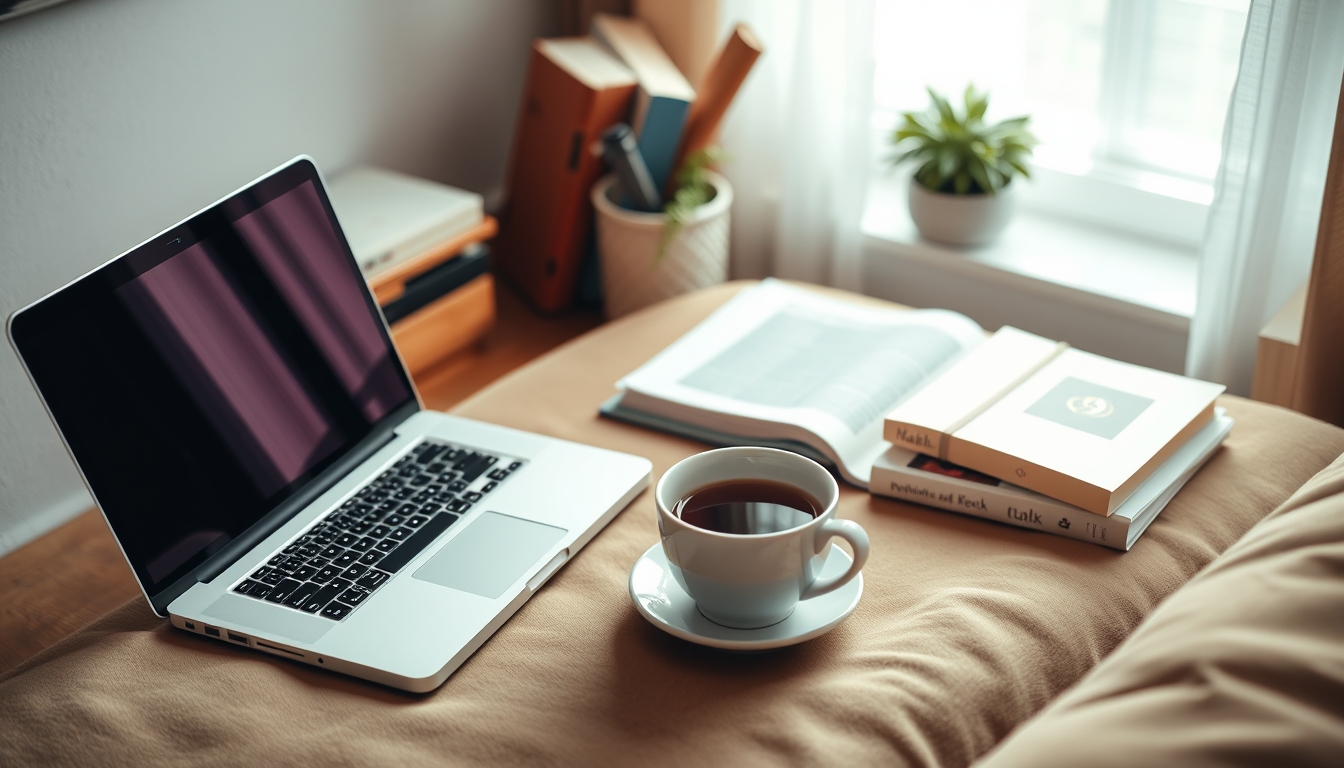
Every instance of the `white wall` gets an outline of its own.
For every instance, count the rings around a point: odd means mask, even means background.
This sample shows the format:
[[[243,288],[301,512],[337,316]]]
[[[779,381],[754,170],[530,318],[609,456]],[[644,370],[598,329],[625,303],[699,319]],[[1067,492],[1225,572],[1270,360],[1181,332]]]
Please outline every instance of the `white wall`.
[[[298,154],[310,154],[327,175],[357,162],[372,162],[494,196],[502,180],[531,38],[551,32],[554,14],[546,0],[301,0],[157,1],[151,0],[77,0],[0,25],[0,318],[7,315]],[[10,346],[0,345],[0,555],[91,506],[90,500]]]

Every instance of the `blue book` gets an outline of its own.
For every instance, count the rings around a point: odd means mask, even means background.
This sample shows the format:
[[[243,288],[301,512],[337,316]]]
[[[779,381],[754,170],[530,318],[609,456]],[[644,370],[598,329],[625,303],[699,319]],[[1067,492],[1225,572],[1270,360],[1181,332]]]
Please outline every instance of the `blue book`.
[[[637,19],[597,14],[592,25],[594,37],[634,72],[638,87],[631,124],[638,140],[638,148],[648,168],[656,189],[665,191],[669,180],[676,169],[672,167],[695,91],[669,58],[645,23]]]

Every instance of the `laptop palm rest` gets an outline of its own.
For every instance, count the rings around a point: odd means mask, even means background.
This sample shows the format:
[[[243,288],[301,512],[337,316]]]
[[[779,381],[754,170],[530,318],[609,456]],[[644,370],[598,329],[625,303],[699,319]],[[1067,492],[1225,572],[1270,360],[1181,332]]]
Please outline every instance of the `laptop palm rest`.
[[[449,542],[431,559],[413,574],[417,579],[492,599],[500,596],[538,563],[567,532],[563,529],[494,512],[486,511]]]
[[[275,606],[249,598],[226,593],[205,609],[204,615],[252,629],[259,634],[269,634],[307,644],[313,644],[335,626],[335,622],[322,618]]]

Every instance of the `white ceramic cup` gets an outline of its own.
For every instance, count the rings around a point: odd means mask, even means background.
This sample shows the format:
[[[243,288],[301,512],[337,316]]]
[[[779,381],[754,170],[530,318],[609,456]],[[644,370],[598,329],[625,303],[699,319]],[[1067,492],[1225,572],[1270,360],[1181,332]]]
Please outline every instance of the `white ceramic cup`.
[[[856,522],[836,519],[839,490],[835,479],[819,464],[798,454],[769,448],[741,447],[706,451],[683,460],[664,473],[654,491],[662,544],[674,576],[705,617],[724,626],[747,629],[773,625],[790,616],[798,602],[835,591],[858,575],[868,557],[869,541],[865,531]],[[710,531],[682,521],[675,512],[678,502],[689,494],[710,485],[739,480],[768,480],[795,486],[819,501],[824,511],[808,523],[779,532],[746,535]],[[855,553],[851,567],[840,576],[820,581],[816,578],[824,567],[834,536],[847,540]]]

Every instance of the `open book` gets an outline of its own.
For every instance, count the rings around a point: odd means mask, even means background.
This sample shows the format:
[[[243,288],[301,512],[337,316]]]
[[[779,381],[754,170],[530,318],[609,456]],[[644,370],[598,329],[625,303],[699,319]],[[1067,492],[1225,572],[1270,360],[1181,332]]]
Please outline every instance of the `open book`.
[[[984,331],[966,316],[943,310],[902,311],[839,300],[770,279],[737,295],[699,325],[617,384],[622,392],[602,407],[604,415],[721,445],[746,443],[782,447],[800,452],[836,469],[846,481],[867,489],[873,462],[891,446],[882,436],[884,416],[984,339]]]

